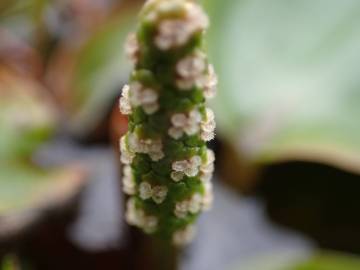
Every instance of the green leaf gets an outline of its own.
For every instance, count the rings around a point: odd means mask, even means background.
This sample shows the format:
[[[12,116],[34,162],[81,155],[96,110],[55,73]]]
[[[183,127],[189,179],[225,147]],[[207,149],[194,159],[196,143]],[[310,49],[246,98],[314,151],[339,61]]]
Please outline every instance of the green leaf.
[[[360,126],[358,118],[360,114],[360,53],[360,1],[352,0],[331,2],[320,0],[297,0],[293,1],[281,0],[267,1],[255,0],[225,1],[208,0],[203,2],[208,9],[212,20],[208,41],[210,51],[220,78],[219,93],[213,104],[218,119],[219,134],[234,144],[247,159],[252,161],[270,162],[292,158],[326,162],[349,169],[359,170],[360,158]]]
[[[360,259],[354,256],[347,256],[336,254],[324,254],[316,256],[311,260],[289,269],[290,270],[355,270],[360,269]]]
[[[15,270],[19,269],[17,261],[15,257],[11,255],[7,255],[2,261],[0,265],[1,266],[0,269],[3,270]]]
[[[73,116],[70,120],[70,127],[74,132],[79,134],[84,133],[92,129],[97,123],[101,121],[108,112],[109,107],[113,102],[114,98],[119,95],[122,85],[127,79],[129,75],[131,65],[125,57],[124,50],[124,43],[129,32],[134,29],[136,16],[138,10],[136,5],[132,5],[124,9],[99,28],[91,37],[81,49],[79,54],[76,57],[76,67],[73,75],[74,79],[72,83],[73,99],[72,109]]]
[[[35,149],[49,137],[55,126],[56,114],[44,91],[36,82],[11,73],[0,68],[0,157],[0,161],[3,160],[29,156]]]
[[[237,270],[356,270],[360,269],[360,258],[355,256],[332,252],[321,252],[314,255],[308,259],[300,259],[304,254],[300,256],[297,254],[288,253],[287,255],[285,251],[283,254],[272,254],[271,256],[263,257],[258,257],[251,262],[247,264],[243,263],[232,269]]]
[[[31,166],[27,164],[18,162],[0,162],[0,218],[12,214],[19,214],[32,209],[52,206],[63,201],[80,187],[85,179],[84,174],[81,169],[75,167],[60,169],[45,170]]]

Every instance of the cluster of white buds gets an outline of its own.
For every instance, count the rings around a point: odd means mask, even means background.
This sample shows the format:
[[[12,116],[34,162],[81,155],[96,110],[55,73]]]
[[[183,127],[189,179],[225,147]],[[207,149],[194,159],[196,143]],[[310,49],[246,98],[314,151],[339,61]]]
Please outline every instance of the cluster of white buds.
[[[157,24],[157,34],[154,39],[154,42],[159,49],[164,51],[183,46],[197,33],[201,33],[208,27],[209,23],[208,17],[198,5],[197,5],[188,1],[185,6],[183,1],[171,1],[151,1],[147,4],[146,9],[150,10],[145,17],[146,21]],[[170,18],[166,15],[170,13],[178,15]],[[152,9],[151,6],[155,5],[158,4],[157,9]]]
[[[134,195],[136,192],[136,187],[133,176],[131,168],[131,166],[127,165],[125,165],[123,169],[123,175],[122,179],[123,183],[123,189],[126,194],[130,195]]]
[[[189,135],[190,136],[195,134],[199,132],[202,119],[202,117],[199,111],[195,109],[191,111],[190,111],[187,116],[185,113],[180,113],[174,114],[171,118],[171,123],[172,125],[168,131],[168,135],[173,138],[175,139],[179,139],[185,134]]]
[[[204,77],[203,86],[203,90],[204,96],[206,99],[210,99],[216,96],[217,91],[218,79],[214,69],[213,65],[209,64],[208,67],[208,71],[206,75]]]
[[[201,138],[205,141],[209,141],[213,139],[214,139],[215,135],[214,130],[215,132],[216,125],[215,118],[214,114],[212,110],[208,108],[206,108],[206,115],[205,120],[201,122],[201,135],[200,133]]]
[[[135,33],[132,33],[128,35],[125,45],[125,53],[127,57],[131,62],[135,66],[138,62],[140,51],[140,46]]]
[[[123,89],[122,96],[120,99],[120,109],[123,114],[127,115],[132,113],[132,108],[136,107],[141,106],[146,114],[152,114],[156,112],[159,108],[158,97],[158,93],[153,89],[144,87],[141,83],[135,81],[129,86],[125,85]]]
[[[186,217],[188,213],[195,214],[199,212],[199,211],[203,209],[203,202],[204,198],[201,194],[197,193],[193,194],[189,199],[178,202],[176,204],[174,211],[175,216],[179,218],[184,218]]]
[[[212,207],[214,197],[213,196],[213,187],[211,182],[209,181],[208,181],[204,183],[204,194],[202,200],[202,210],[207,211],[211,209]]]
[[[171,178],[176,182],[181,181],[184,177],[185,175],[189,177],[195,177],[199,172],[200,165],[202,164],[202,160],[200,156],[194,155],[196,156],[194,156],[187,160],[174,161],[172,164],[172,168],[173,172],[171,174]]]
[[[177,85],[180,90],[191,90],[194,86],[201,87],[203,86],[205,73],[207,67],[206,58],[205,54],[200,51],[197,51],[192,54],[185,57],[178,62],[176,66],[176,70],[178,77],[176,81]]]
[[[179,246],[183,246],[189,244],[193,239],[195,235],[195,227],[191,225],[187,225],[184,229],[179,230],[174,233],[173,238],[172,240],[175,245]]]
[[[145,232],[149,233],[153,233],[157,230],[158,224],[158,218],[154,216],[148,215],[147,216],[143,210],[136,207],[136,203],[134,198],[130,198],[127,203],[126,216],[126,221],[131,225],[136,226],[143,229]]]
[[[172,126],[168,129],[168,135],[174,139],[180,139],[185,134],[190,136],[194,135],[200,131],[200,136],[204,141],[208,141],[213,140],[215,136],[214,132],[216,127],[215,117],[213,111],[207,107],[206,112],[205,119],[203,120],[201,115],[199,111],[195,109],[189,112],[188,116],[184,113],[180,113],[174,114],[171,118],[171,122]]]
[[[214,166],[215,156],[213,151],[209,149],[208,148],[206,155],[206,160],[200,167],[200,178],[204,183],[208,183],[211,179],[214,171]]]
[[[135,133],[129,133],[127,136],[128,143],[128,147],[127,148],[128,152],[125,152],[125,156],[126,156],[130,155],[128,153],[135,155],[135,153],[139,153],[148,154],[153,161],[157,161],[161,160],[164,156],[164,154],[162,150],[163,147],[161,139],[151,139],[149,138],[145,139],[139,138],[137,134]]]
[[[128,115],[132,113],[132,108],[130,102],[130,89],[129,85],[125,85],[122,90],[122,95],[120,99],[119,106],[121,113],[125,115]]]
[[[197,51],[192,54],[182,59],[177,63],[176,70],[178,77],[176,81],[177,87],[181,90],[190,90],[196,87],[203,89],[204,97],[207,99],[213,98],[216,95],[218,79],[215,73],[213,65],[207,63],[206,56],[203,52]]]
[[[135,156],[135,152],[130,151],[130,150],[126,141],[127,140],[127,136],[126,135],[122,137],[121,137],[120,141],[120,145],[121,161],[124,165],[128,165],[131,164],[132,161]]]
[[[139,187],[139,195],[141,199],[146,200],[152,198],[152,199],[155,203],[160,204],[165,200],[168,192],[168,188],[165,186],[161,186],[159,185],[152,187],[150,183],[146,182],[142,182]]]

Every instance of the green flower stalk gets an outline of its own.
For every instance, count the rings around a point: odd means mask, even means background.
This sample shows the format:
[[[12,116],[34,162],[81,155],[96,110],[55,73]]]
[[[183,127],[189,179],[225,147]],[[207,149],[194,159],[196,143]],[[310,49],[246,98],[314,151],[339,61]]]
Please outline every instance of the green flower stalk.
[[[149,0],[145,5],[140,15],[140,20],[136,34],[130,34],[125,50],[134,66],[129,85],[124,86],[120,103],[121,112],[129,116],[129,128],[127,134],[120,139],[121,160],[124,165],[123,180],[123,190],[130,197],[127,203],[126,218],[129,224],[139,227],[146,233],[170,240],[177,245],[183,245],[190,242],[194,234],[193,225],[201,211],[209,209],[213,200],[211,180],[214,167],[214,153],[206,147],[206,142],[214,138],[215,121],[213,112],[205,106],[206,100],[211,98],[216,94],[217,77],[203,50],[204,33],[209,23],[208,18],[198,4],[189,0]]]

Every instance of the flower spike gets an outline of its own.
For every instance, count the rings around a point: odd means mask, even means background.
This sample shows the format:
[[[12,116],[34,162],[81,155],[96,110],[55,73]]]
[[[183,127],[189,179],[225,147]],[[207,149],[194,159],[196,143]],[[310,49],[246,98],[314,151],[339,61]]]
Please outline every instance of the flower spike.
[[[216,92],[217,78],[213,67],[209,62],[203,48],[204,33],[209,24],[208,18],[200,6],[192,0],[148,0],[140,15],[138,28],[136,34],[130,34],[125,50],[134,67],[129,84],[124,87],[120,101],[120,111],[129,117],[129,130],[120,140],[121,160],[124,165],[123,182],[124,192],[130,197],[127,203],[126,218],[129,224],[139,227],[146,233],[170,240],[176,245],[183,245],[190,242],[194,234],[194,223],[201,212],[210,208],[213,200],[211,179],[214,168],[214,153],[206,147],[206,142],[214,139],[215,122],[214,113],[205,106],[207,99],[214,97]]]

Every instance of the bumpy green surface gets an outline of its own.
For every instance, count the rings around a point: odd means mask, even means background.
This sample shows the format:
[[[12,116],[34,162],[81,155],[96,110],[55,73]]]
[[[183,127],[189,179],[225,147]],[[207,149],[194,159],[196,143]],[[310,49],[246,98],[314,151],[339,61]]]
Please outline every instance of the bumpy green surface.
[[[140,16],[140,22],[137,29],[136,37],[139,48],[138,57],[130,81],[130,98],[132,94],[131,83],[138,82],[146,89],[152,89],[157,92],[159,109],[154,113],[150,114],[145,112],[142,106],[132,106],[132,110],[129,116],[129,131],[125,137],[126,147],[131,148],[129,140],[130,134],[135,134],[141,139],[161,140],[162,144],[163,157],[159,161],[154,160],[146,153],[134,153],[134,157],[131,162],[132,176],[136,187],[132,198],[135,202],[136,208],[144,212],[146,216],[152,216],[158,219],[156,230],[150,232],[162,238],[171,239],[176,231],[183,230],[189,225],[194,223],[201,210],[196,213],[187,213],[185,217],[180,218],[173,214],[177,203],[188,199],[195,194],[205,196],[206,190],[204,182],[200,177],[201,171],[193,177],[186,176],[180,181],[174,181],[171,177],[173,163],[177,161],[188,160],[195,156],[199,156],[204,164],[209,160],[206,142],[200,135],[200,131],[190,135],[184,134],[179,140],[169,136],[168,131],[171,126],[171,117],[178,112],[186,114],[195,109],[199,112],[203,121],[207,121],[207,116],[205,104],[206,100],[203,88],[195,85],[186,91],[179,89],[176,83],[177,76],[176,65],[184,58],[198,51],[203,51],[203,39],[204,31],[194,31],[186,43],[167,50],[159,49],[154,40],[158,32],[159,23],[164,20],[183,19],[187,4],[198,6],[191,1],[166,1],[172,6],[161,13],[160,9],[165,1],[148,1]],[[161,186],[166,187],[168,191],[165,200],[160,204],[151,199],[142,199],[139,193],[139,185],[144,182],[149,183],[153,186]],[[159,14],[157,20],[151,20],[147,19],[151,12]],[[207,67],[204,74],[210,71],[205,55],[205,60]]]

